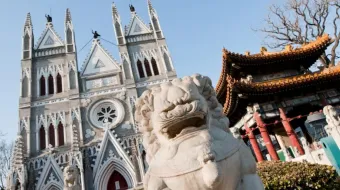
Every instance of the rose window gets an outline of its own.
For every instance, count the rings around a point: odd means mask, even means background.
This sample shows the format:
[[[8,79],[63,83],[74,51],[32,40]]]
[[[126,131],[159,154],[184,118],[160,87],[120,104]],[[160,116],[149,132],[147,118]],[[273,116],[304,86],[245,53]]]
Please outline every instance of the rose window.
[[[99,128],[103,128],[105,125],[105,123],[109,123],[109,126],[114,127],[115,127],[120,123],[123,121],[125,113],[124,112],[124,108],[122,104],[122,103],[117,100],[103,100],[98,102],[97,102],[93,105],[91,107],[88,113],[89,119],[93,126]]]
[[[116,117],[115,112],[116,110],[110,106],[106,106],[108,107],[102,107],[97,113],[98,120],[99,122],[103,122],[103,124],[106,120],[107,121],[111,123],[112,123],[112,122],[117,116]]]

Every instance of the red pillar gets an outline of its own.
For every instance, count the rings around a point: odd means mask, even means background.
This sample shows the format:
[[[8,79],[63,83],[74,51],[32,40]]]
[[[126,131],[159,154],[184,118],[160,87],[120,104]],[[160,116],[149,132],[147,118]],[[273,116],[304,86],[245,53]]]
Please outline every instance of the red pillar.
[[[279,108],[280,116],[281,120],[282,118],[282,123],[286,132],[287,132],[288,137],[289,137],[292,144],[294,146],[297,148],[301,156],[302,155],[304,154],[304,150],[301,146],[299,142],[296,134],[289,122],[289,121],[283,109],[284,108]]]
[[[258,162],[262,162],[264,159],[259,146],[257,141],[252,131],[248,126],[246,122],[244,126],[246,131],[248,135],[249,140],[254,151],[256,158]]]
[[[277,153],[271,140],[267,130],[265,124],[257,111],[256,113],[255,111],[254,116],[255,120],[259,129],[264,142],[269,153],[273,161],[274,160],[279,160],[278,154]]]

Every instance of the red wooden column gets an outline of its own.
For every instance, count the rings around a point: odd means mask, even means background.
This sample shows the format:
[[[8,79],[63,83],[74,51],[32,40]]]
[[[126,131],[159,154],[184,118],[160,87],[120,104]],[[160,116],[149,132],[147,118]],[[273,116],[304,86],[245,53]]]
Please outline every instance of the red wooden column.
[[[248,135],[249,140],[254,151],[256,158],[258,162],[262,162],[264,159],[259,146],[257,141],[252,131],[248,126],[246,122],[244,126],[246,131]]]
[[[255,120],[259,129],[264,142],[269,153],[273,161],[274,160],[279,160],[278,154],[277,153],[271,140],[267,130],[265,124],[257,111],[256,113],[255,111],[254,116]]]
[[[288,137],[289,137],[292,144],[294,146],[298,149],[300,155],[304,155],[304,150],[300,144],[298,140],[297,136],[294,130],[291,125],[290,126],[289,120],[286,115],[284,110],[282,109],[284,108],[279,108],[280,118],[282,119],[282,123],[286,132],[287,132]]]

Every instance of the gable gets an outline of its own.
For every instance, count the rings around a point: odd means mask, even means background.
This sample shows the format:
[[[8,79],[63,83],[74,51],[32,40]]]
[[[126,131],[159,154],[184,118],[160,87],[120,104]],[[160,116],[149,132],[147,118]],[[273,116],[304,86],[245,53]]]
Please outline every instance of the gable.
[[[63,177],[62,172],[59,166],[54,159],[50,156],[47,161],[42,171],[38,181],[37,184],[37,189],[45,189],[43,188],[51,185],[51,183],[59,185],[62,187],[63,185]]]
[[[151,31],[142,21],[137,15],[133,15],[133,17],[129,25],[127,32],[127,36],[137,35],[151,33]]]
[[[103,139],[101,143],[99,152],[95,161],[95,165],[93,171],[93,175],[96,176],[96,174],[101,167],[102,166],[107,162],[112,159],[117,159],[121,160],[126,163],[126,164],[132,171],[134,170],[134,166],[131,161],[128,154],[127,153],[123,148],[121,144],[111,132],[109,129],[106,129]]]
[[[120,68],[117,62],[113,60],[113,59],[96,41],[94,45],[92,48],[89,56],[85,62],[83,68],[82,75],[94,75],[102,73],[115,72],[119,72]]]
[[[51,48],[55,47],[64,46],[64,45],[63,41],[59,38],[55,31],[50,27],[48,27],[42,35],[39,40],[37,44],[37,45],[36,49],[40,49]]]

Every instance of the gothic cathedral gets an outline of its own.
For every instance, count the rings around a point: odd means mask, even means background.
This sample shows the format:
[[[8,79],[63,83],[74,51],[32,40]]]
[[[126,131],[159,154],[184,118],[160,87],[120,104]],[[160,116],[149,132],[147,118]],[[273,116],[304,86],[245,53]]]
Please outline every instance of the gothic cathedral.
[[[97,190],[111,190],[139,188],[142,183],[144,174],[148,166],[145,161],[145,152],[142,145],[142,139],[134,120],[134,104],[136,99],[143,91],[151,86],[172,80],[176,75],[172,61],[156,11],[148,0],[148,10],[151,23],[147,26],[136,13],[134,7],[130,6],[131,16],[130,23],[124,29],[115,4],[112,5],[113,26],[115,33],[120,57],[118,61],[111,56],[101,43],[99,34],[95,31],[90,52],[81,69],[78,69],[77,50],[75,39],[75,34],[70,12],[66,10],[64,29],[64,40],[55,32],[51,16],[47,16],[46,28],[38,40],[34,41],[33,27],[29,12],[25,21],[22,44],[21,77],[20,83],[21,87],[19,109],[19,132],[15,143],[10,174],[7,178],[7,190],[64,190],[68,189]]]

